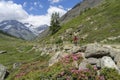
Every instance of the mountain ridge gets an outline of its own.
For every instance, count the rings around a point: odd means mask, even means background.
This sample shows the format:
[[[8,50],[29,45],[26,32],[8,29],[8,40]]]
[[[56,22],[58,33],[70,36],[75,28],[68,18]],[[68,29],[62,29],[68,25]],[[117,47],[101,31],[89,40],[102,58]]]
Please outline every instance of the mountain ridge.
[[[77,4],[70,10],[64,15],[60,18],[60,20],[61,24],[65,23],[74,18],[80,15],[81,13],[90,8],[92,8],[98,5],[103,1],[105,0],[83,0],[83,1]]]
[[[6,20],[1,22],[0,23],[0,30],[1,30],[6,33],[11,35],[12,36],[23,39],[28,40],[32,40],[36,38],[40,33],[46,29],[47,29],[48,26],[46,25],[42,25],[38,27],[40,29],[35,28],[31,28],[34,26],[28,23],[23,23],[16,20]],[[44,28],[41,28],[42,27]]]

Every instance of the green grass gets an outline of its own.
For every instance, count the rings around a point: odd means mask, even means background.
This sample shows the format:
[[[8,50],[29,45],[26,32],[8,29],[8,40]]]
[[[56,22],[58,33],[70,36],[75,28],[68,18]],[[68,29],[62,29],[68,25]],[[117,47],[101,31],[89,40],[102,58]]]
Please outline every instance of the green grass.
[[[59,30],[59,32],[54,35],[55,39],[58,35],[60,35],[66,31],[66,29],[73,28],[75,33],[76,30],[77,32],[77,28],[81,25],[84,27],[81,27],[81,31],[79,33],[79,37],[82,37],[82,35],[88,34],[88,35],[85,40],[86,41],[80,41],[81,43],[85,42],[83,43],[90,43],[95,41],[99,42],[112,36],[116,36],[116,37],[120,35],[120,8],[119,10],[120,6],[119,4],[120,2],[119,0],[105,0],[102,4],[94,8],[89,9],[83,12],[77,17],[73,19],[68,22],[63,24],[61,30]],[[118,40],[112,42],[115,43],[113,42],[119,43]],[[88,19],[89,18],[91,19]]]
[[[48,60],[48,56],[44,56],[46,57],[40,55],[41,53],[41,52],[33,50],[31,50],[34,45],[38,45],[40,44],[30,41],[26,41],[12,37],[3,33],[0,33],[0,51],[6,51],[8,52],[4,54],[0,54],[0,64],[2,64],[7,67],[7,68],[10,73],[9,78],[8,76],[8,80],[14,80],[10,78],[14,77],[12,76],[16,76],[15,75],[18,71],[19,73],[19,69],[13,69],[13,64],[16,63],[22,63],[22,65],[24,65],[28,63],[36,62],[37,61],[42,61],[38,63],[41,64],[43,59],[44,62],[44,60]]]

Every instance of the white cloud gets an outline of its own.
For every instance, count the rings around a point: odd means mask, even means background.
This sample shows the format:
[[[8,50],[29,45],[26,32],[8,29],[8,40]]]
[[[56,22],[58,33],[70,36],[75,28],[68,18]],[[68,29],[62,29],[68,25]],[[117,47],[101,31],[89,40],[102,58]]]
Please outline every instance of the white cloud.
[[[34,2],[35,7],[37,4],[37,2]]]
[[[57,3],[61,1],[62,0],[47,0],[51,2],[49,3],[53,3],[51,4],[56,3]]]
[[[47,14],[43,15],[29,15],[29,18],[26,19],[21,22],[27,22],[33,24],[35,26],[37,26],[45,24],[50,25],[51,16],[53,12],[59,12],[61,17],[63,15],[67,12],[65,10],[58,7],[52,6],[51,5],[47,11]]]
[[[64,9],[62,5],[57,6],[62,9]]]
[[[54,6],[50,6],[50,8],[48,10],[48,14],[50,15],[55,12],[58,12],[60,15],[60,17],[66,13],[66,12],[67,11],[62,8]]]
[[[71,10],[73,8],[67,8],[67,11]]]
[[[33,5],[34,7],[38,8],[42,9],[40,8],[43,8],[43,5],[39,2],[34,2]],[[32,8],[34,9],[36,8]]]
[[[43,5],[39,4],[39,8],[43,8]]]
[[[33,6],[32,8],[31,6],[29,10],[31,11],[34,10]]]
[[[45,24],[49,25],[50,23],[50,16],[48,15],[28,15],[30,16],[26,19],[22,20],[22,22],[33,24],[36,28],[37,27],[41,25]]]
[[[12,2],[13,1],[6,1],[8,2],[2,1],[0,1],[0,21],[5,20],[16,20],[20,21],[24,23],[29,23],[37,27],[38,26],[45,24],[50,25],[50,21],[51,15],[53,12],[59,12],[60,13],[60,17],[61,16],[66,13],[66,9],[65,11],[62,7],[58,6],[59,7],[54,6],[50,6],[48,9],[46,14],[42,15],[31,15],[26,12],[23,8],[22,5],[17,4]],[[32,10],[32,7],[31,8]]]
[[[23,7],[26,7],[27,6],[27,2],[24,2],[23,5]]]
[[[29,16],[27,12],[23,9],[21,5],[16,4],[11,1],[6,2],[4,1],[0,1],[0,21],[5,20],[13,19],[17,20],[15,19],[19,20],[27,18]]]

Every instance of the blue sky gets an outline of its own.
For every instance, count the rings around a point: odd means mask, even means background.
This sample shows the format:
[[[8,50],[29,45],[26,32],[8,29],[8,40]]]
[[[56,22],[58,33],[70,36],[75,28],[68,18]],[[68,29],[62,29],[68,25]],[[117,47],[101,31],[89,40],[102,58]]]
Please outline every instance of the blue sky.
[[[66,13],[66,12],[78,3],[82,1],[80,0],[0,0],[0,21],[7,20],[15,19],[16,20],[20,21],[24,23],[29,23],[35,25],[33,26],[38,26],[44,24],[48,24],[49,26],[50,22],[50,17],[53,12],[59,12],[61,17],[63,15]]]
[[[15,3],[23,5],[23,8],[30,14],[38,15],[42,15],[47,13],[47,8],[48,10],[49,6],[61,6],[66,10],[73,7],[74,5],[81,1],[82,0],[13,0],[14,3],[15,1]],[[52,2],[55,1],[57,2]]]

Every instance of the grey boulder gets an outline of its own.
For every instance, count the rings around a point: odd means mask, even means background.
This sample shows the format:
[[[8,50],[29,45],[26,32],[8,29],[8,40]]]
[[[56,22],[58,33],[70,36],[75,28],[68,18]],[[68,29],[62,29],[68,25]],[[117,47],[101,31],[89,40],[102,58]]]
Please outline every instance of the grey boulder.
[[[4,54],[8,52],[6,51],[0,51],[0,54]]]
[[[85,57],[90,58],[88,57],[101,58],[101,57],[111,54],[109,52],[109,48],[105,47],[107,48],[103,47],[101,47],[103,46],[96,43],[93,44],[88,44],[86,47],[85,53]]]
[[[117,66],[114,61],[113,61],[111,57],[105,56],[103,58],[102,56],[101,62],[101,66],[102,68],[106,67],[115,69],[119,72],[120,72]]]
[[[1,64],[0,65],[0,80],[4,80],[5,76],[6,76],[7,71],[6,67]]]
[[[101,67],[100,63],[100,59],[92,58],[88,58],[87,60],[89,64],[94,65],[96,65],[99,69]]]
[[[87,65],[90,63],[85,59],[79,64],[79,70],[82,70],[87,69]]]

